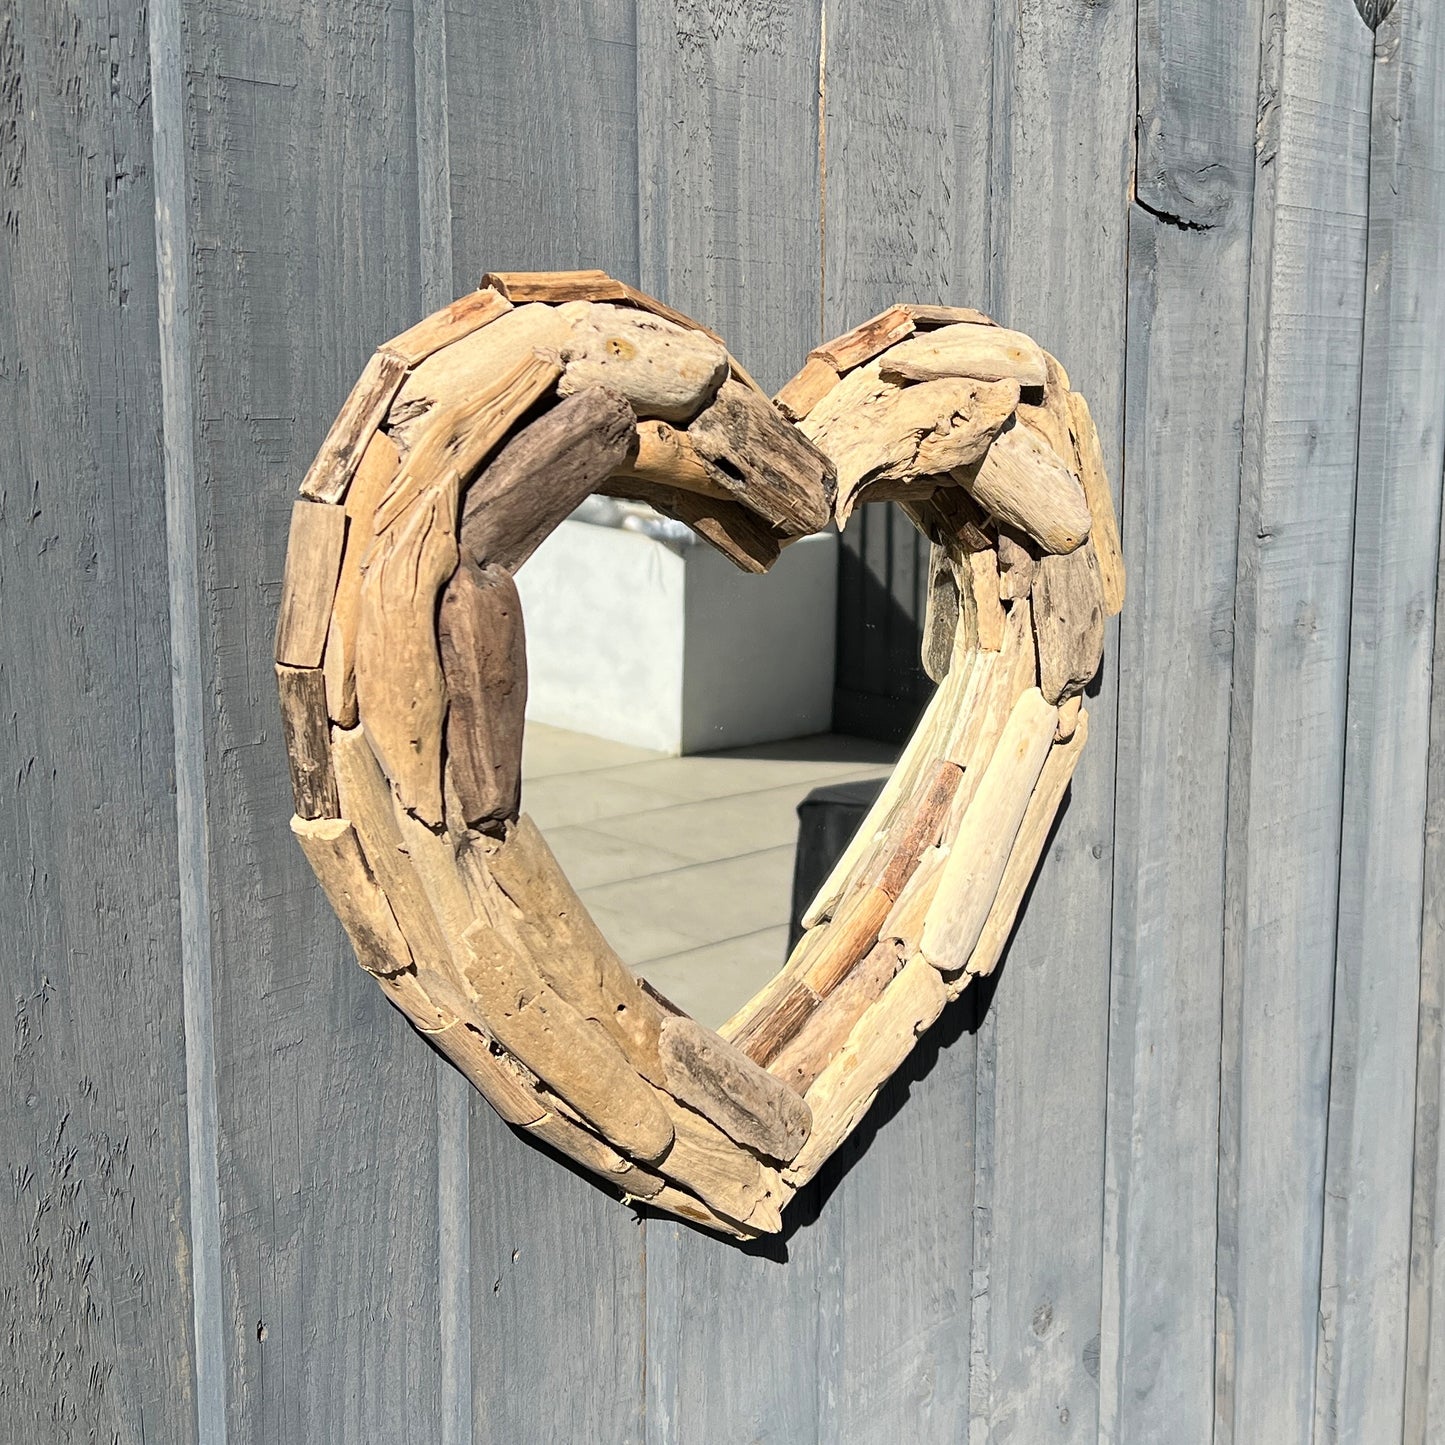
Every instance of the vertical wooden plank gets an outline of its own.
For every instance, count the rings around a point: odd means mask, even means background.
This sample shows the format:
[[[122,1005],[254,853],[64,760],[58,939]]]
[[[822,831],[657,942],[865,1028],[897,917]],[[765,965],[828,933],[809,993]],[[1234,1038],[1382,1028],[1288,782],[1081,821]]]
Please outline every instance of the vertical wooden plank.
[[[1014,941],[993,1009],[979,1034],[978,1174],[976,1183],[974,1413],[971,1440],[1004,1435],[1083,1441],[1097,1436],[1104,1130],[1110,953],[1117,625],[1112,623],[1103,674],[1090,691],[1090,744]],[[1031,334],[1057,356],[1094,410],[1109,474],[1118,488],[1122,415],[1130,145],[1134,111],[1135,12],[1133,6],[1082,6],[1057,0],[1025,0],[997,11],[991,152],[992,315]]]
[[[1320,1284],[1333,975],[1344,751],[1344,722],[1367,212],[1371,38],[1352,7],[1288,2],[1266,12],[1262,51],[1237,578],[1227,846],[1217,1334],[1217,1442],[1311,1439],[1320,1338]]]
[[[636,54],[634,0],[527,0],[509,5],[487,0],[446,0],[446,46],[453,245],[458,289],[475,286],[486,270],[600,268],[628,282],[638,280]]]
[[[1130,587],[1116,655],[1119,685],[1100,1401],[1100,1437],[1119,1442],[1171,1438],[1207,1441],[1212,1433],[1222,942],[1231,651],[1261,8],[1260,0],[1232,0],[1203,8],[1183,0],[1143,0],[1139,8],[1136,200],[1129,220],[1128,335],[1123,519]]]
[[[179,940],[165,532],[146,8],[75,4],[64,13],[27,0],[0,15],[0,479],[0,769],[6,784],[0,815],[0,917],[4,917],[7,1045],[0,1057],[0,1149],[7,1175],[0,1211],[0,1302],[9,1346],[0,1397],[0,1438],[188,1442],[196,1434],[182,970]]]
[[[639,255],[642,288],[722,332],[740,361],[766,390],[776,390],[797,370],[808,347],[818,341],[820,231],[818,111],[821,0],[777,0],[762,7],[712,0],[683,5],[671,0],[637,0]]]
[[[411,15],[380,0],[238,0],[189,6],[185,31],[197,486],[205,684],[211,922],[219,1099],[229,1440],[435,1439],[439,1432],[438,1225],[435,1072],[425,1048],[355,964],[329,908],[286,835],[290,806],[262,642],[275,610],[286,517],[299,476],[372,347],[418,317],[416,144]]]
[[[1407,1334],[1416,1057],[1406,1043],[1418,1033],[1432,631],[1430,621],[1437,569],[1445,408],[1445,293],[1440,284],[1440,245],[1445,236],[1445,30],[1436,7],[1396,6],[1374,36],[1364,337],[1350,606],[1341,877],[1337,936],[1315,1426],[1316,1441],[1401,1438],[1405,1419]]]

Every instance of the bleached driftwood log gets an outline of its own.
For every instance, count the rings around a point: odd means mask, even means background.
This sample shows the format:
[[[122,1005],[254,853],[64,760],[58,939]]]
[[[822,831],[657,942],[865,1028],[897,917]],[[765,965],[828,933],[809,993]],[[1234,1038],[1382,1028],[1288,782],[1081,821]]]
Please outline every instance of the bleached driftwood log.
[[[293,517],[276,637],[276,669],[297,810],[292,828],[365,967],[386,994],[522,1136],[558,1150],[626,1197],[736,1238],[778,1230],[786,1203],[844,1140],[918,1037],[972,978],[995,970],[1089,731],[1080,695],[1100,663],[1105,618],[1122,604],[1124,581],[1116,524],[1094,424],[1056,359],[968,308],[897,305],[815,350],[772,406],[713,332],[602,272],[489,274],[481,288],[387,342],[372,358],[308,472]],[[606,942],[521,805],[520,757],[526,683],[523,625],[513,574],[578,501],[594,490],[640,498],[683,520],[747,572],[766,571],[785,545],[874,500],[895,499],[931,541],[924,664],[940,685],[880,796],[808,911],[804,936],[780,973],[719,1032],[701,1027],[634,975]]]

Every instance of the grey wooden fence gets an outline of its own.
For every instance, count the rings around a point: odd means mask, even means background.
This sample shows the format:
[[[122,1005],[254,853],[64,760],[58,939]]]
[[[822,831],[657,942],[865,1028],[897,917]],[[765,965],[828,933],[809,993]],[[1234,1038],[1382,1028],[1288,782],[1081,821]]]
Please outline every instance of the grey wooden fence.
[[[1445,1169],[1438,1139],[1445,1051],[1445,629],[1435,629],[1445,413],[1445,19],[1421,0],[521,0],[0,0],[0,737],[4,980],[15,1020],[0,1093],[0,1295],[9,1350],[0,1377],[0,1437],[47,1442],[963,1442],[1420,1442],[1445,1439]],[[601,265],[717,325],[764,383],[779,384],[810,345],[900,298],[978,304],[1045,341],[1093,403],[1120,498],[1132,593],[1094,700],[1092,742],[992,1005],[932,1035],[776,1245],[747,1252],[629,1212],[515,1140],[430,1054],[358,970],[293,844],[268,652],[291,491],[369,348],[493,268]]]

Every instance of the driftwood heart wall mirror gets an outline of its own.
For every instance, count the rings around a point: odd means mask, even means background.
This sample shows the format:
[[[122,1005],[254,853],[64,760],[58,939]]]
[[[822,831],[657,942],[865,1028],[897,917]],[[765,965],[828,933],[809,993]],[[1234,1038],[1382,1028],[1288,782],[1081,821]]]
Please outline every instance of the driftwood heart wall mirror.
[[[1121,607],[1124,579],[1113,509],[1090,412],[1058,363],[1030,340],[964,308],[899,305],[812,353],[802,371],[770,401],[712,332],[601,272],[500,274],[375,352],[304,479],[292,517],[275,653],[295,797],[294,832],[366,968],[389,997],[521,1134],[560,1150],[629,1198],[736,1237],[778,1230],[782,1209],[856,1126],[882,1086],[951,1000],[997,965],[1088,733],[1082,693],[1101,663],[1105,617]],[[764,573],[787,546],[874,501],[896,503],[932,544],[923,662],[938,688],[871,810],[807,912],[803,937],[773,981],[716,1032],[678,1010],[623,963],[592,920],[522,806],[520,765],[526,679],[521,610],[512,575],[585,497],[599,492],[643,501],[687,525],[745,572]]]

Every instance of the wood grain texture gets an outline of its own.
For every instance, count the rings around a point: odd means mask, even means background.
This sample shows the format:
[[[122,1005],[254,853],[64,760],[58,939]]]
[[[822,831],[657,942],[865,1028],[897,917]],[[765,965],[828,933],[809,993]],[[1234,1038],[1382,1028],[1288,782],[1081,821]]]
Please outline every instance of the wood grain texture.
[[[1129,480],[1121,516],[1132,576],[1118,642],[1120,692],[1116,821],[1100,1399],[1100,1437],[1116,1443],[1168,1434],[1207,1439],[1213,1431],[1220,1048],[1219,1007],[1223,997],[1224,846],[1238,497],[1229,479],[1240,469],[1261,6],[1256,0],[1230,0],[1208,24],[1196,6],[1161,0],[1141,8],[1139,45],[1141,124],[1136,205],[1129,220],[1129,392],[1123,466]],[[1198,1101],[1187,1113],[1177,1107],[1183,1095]],[[1158,1046],[1169,1038],[1167,1065]]]
[[[1216,1441],[1306,1440],[1321,1429],[1315,1406],[1333,1390],[1333,1311],[1321,1298],[1326,1134],[1349,646],[1350,577],[1358,436],[1369,179],[1371,38],[1348,8],[1295,11],[1267,36],[1261,80],[1265,122],[1257,143],[1243,463],[1238,542],[1226,869],[1220,1207],[1218,1263]],[[1339,363],[1322,369],[1316,358],[1337,348]]]
[[[220,1118],[226,1420],[230,1445],[266,1439],[436,1437],[439,1411],[437,1163],[433,1061],[360,969],[324,897],[297,867],[273,704],[257,680],[256,641],[273,623],[290,500],[332,416],[378,339],[397,334],[422,313],[414,243],[417,200],[410,26],[380,0],[247,1],[226,7],[185,7],[187,221],[194,239],[192,293],[200,585],[216,1063]]]
[[[1416,1060],[1406,1041],[1417,1036],[1422,977],[1414,966],[1421,950],[1432,646],[1428,617],[1437,576],[1445,425],[1445,359],[1437,342],[1445,326],[1438,239],[1445,206],[1445,26],[1435,10],[1402,6],[1376,31],[1372,69],[1365,314],[1352,558],[1340,877],[1336,946],[1320,1317],[1323,1347],[1315,1397],[1316,1437],[1396,1438],[1404,1434],[1406,1385],[1398,1365],[1406,1354],[1415,1132]]]
[[[152,145],[146,8],[76,4],[61,19],[48,4],[24,1],[0,19],[0,153],[0,405],[7,420],[0,442],[4,500],[0,511],[0,708],[3,712],[0,912],[6,920],[7,1045],[0,1052],[0,1143],[8,1178],[0,1205],[0,1307],[8,1322],[7,1370],[0,1391],[0,1435],[7,1439],[189,1442],[195,1438],[198,1388],[193,1289],[208,1299],[209,1252],[195,1235],[188,1124],[195,1125],[196,1179],[215,1182],[200,1098],[186,1095],[185,958],[176,901],[190,880],[179,862],[168,601],[167,523]]]

